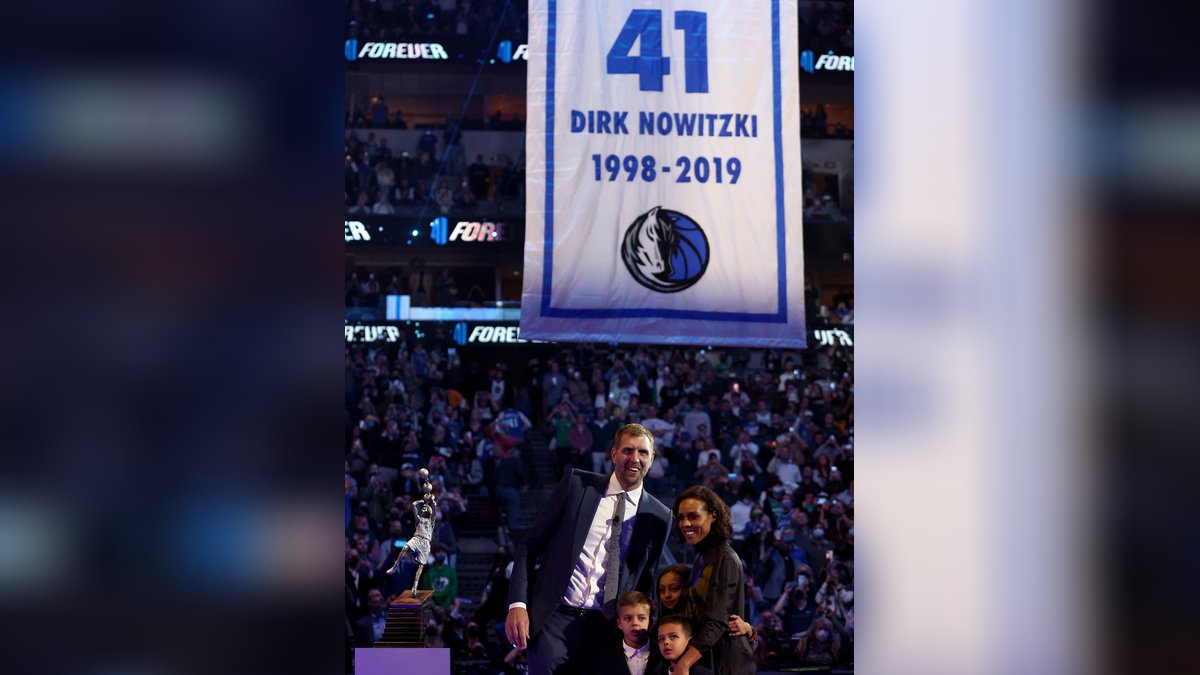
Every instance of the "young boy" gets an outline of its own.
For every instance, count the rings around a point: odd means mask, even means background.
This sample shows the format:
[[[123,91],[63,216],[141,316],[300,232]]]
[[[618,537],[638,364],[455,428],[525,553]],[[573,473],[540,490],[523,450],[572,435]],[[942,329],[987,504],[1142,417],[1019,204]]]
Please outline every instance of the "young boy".
[[[658,660],[649,642],[649,633],[651,610],[651,600],[646,594],[636,591],[631,591],[621,595],[617,601],[617,610],[616,623],[622,634],[622,643],[600,651],[596,675],[644,675],[653,671]]]
[[[686,650],[692,636],[692,626],[689,620],[681,615],[671,615],[660,620],[657,627],[657,644],[663,660],[658,663],[656,670],[650,671],[650,675],[669,675],[671,669]],[[693,675],[712,675],[712,671],[697,662],[690,667],[689,672]]]

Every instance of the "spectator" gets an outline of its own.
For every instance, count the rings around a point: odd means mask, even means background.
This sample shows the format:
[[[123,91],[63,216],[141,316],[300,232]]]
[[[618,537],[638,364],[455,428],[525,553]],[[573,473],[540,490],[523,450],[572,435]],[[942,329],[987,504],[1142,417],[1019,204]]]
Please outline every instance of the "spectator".
[[[816,608],[808,599],[809,581],[806,577],[798,580],[790,580],[785,583],[782,593],[773,608],[774,613],[780,616],[783,623],[785,634],[794,636],[802,633],[810,627],[816,615]]]
[[[475,618],[485,625],[492,625],[504,621],[508,610],[508,591],[513,562],[507,547],[499,545],[496,549],[488,576],[488,580],[481,596]]]
[[[442,178],[439,182],[436,194],[436,201],[442,214],[448,214],[454,203],[454,192],[450,187],[447,179]]]
[[[394,208],[391,203],[387,192],[380,192],[377,201],[372,210],[372,213],[376,215],[393,215],[395,212]]]
[[[697,400],[694,397],[683,416],[683,423],[684,429],[694,438],[699,437],[699,429],[702,425],[707,429],[711,429],[711,419],[708,413],[702,408]]]
[[[738,492],[738,501],[730,507],[732,529],[731,544],[735,551],[744,559],[745,555],[746,528],[751,523],[751,514],[754,504],[753,500],[755,495],[753,488],[744,485]]]
[[[591,450],[592,466],[592,471],[596,473],[608,473],[606,466],[609,461],[609,452],[615,440],[615,435],[622,425],[619,420],[609,418],[607,407],[598,407],[596,411],[595,418],[592,423],[593,443]]]
[[[423,156],[431,161],[436,154],[437,139],[430,130],[425,130],[418,139],[416,150],[419,156]]]
[[[372,127],[377,128],[386,128],[389,115],[388,107],[382,95],[372,98],[372,104],[370,110]]]
[[[458,205],[464,207],[472,207],[476,205],[476,199],[474,194],[470,189],[468,181],[465,179],[459,183],[459,187],[456,193],[455,200]]]
[[[395,183],[395,177],[394,172],[388,163],[384,161],[379,161],[375,166],[375,176],[376,184],[382,195],[390,193],[394,187]]]
[[[496,464],[496,491],[501,512],[501,524],[510,531],[515,528],[520,507],[520,493],[527,491],[527,483],[523,464],[516,450],[512,446],[497,444],[495,453],[498,460]]]
[[[702,466],[694,473],[693,477],[707,487],[714,490],[727,481],[729,472],[728,468],[719,462],[719,453],[714,450],[706,455],[707,459],[706,463]]]
[[[828,617],[822,616],[811,621],[811,628],[800,637],[795,648],[795,652],[805,666],[832,666],[840,659],[842,649],[840,636],[835,630],[832,622]]]
[[[458,586],[457,572],[452,566],[448,565],[448,553],[445,547],[441,545],[434,546],[432,565],[426,567],[420,581],[419,588],[434,591],[433,602],[440,607],[448,609],[454,602],[457,596]]]
[[[410,205],[416,203],[416,189],[411,183],[408,177],[403,177],[395,190],[396,198],[394,203],[402,205]]]
[[[730,448],[729,455],[732,462],[733,466],[737,467],[742,463],[743,459],[756,460],[759,452],[759,448],[758,444],[751,441],[749,433],[742,431],[737,438],[737,443]]]
[[[570,461],[571,465],[582,470],[590,470],[591,464],[590,453],[594,444],[594,436],[583,415],[575,415],[568,436],[571,452]]]
[[[558,405],[567,384],[567,378],[560,372],[558,363],[554,360],[550,360],[547,365],[548,371],[542,375],[541,386],[543,394],[543,405],[545,410],[552,410]]]
[[[368,612],[356,623],[354,634],[356,647],[373,647],[382,637],[386,626],[387,610],[387,604],[381,591],[377,588],[371,588],[367,594]]]
[[[357,193],[356,204],[348,209],[347,212],[350,215],[370,215],[373,211],[372,207],[369,203],[369,197],[366,191],[361,191]]]
[[[388,138],[386,137],[380,137],[378,145],[372,156],[372,160],[376,162],[383,162],[390,165],[393,160],[393,152],[389,145]]]
[[[477,160],[467,167],[467,176],[472,191],[477,201],[486,201],[488,194],[488,187],[490,172],[486,165],[484,164],[482,155],[477,155]]]
[[[767,471],[778,477],[781,484],[788,490],[794,490],[799,484],[801,476],[801,469],[796,465],[787,448],[781,446],[776,448],[774,457],[768,465]]]
[[[806,216],[815,221],[836,222],[847,222],[847,218],[830,195],[825,193],[817,205],[810,208]]]
[[[743,558],[749,569],[756,569],[774,547],[774,527],[769,517],[757,501],[752,507],[750,514],[750,520],[745,529],[745,554]]]

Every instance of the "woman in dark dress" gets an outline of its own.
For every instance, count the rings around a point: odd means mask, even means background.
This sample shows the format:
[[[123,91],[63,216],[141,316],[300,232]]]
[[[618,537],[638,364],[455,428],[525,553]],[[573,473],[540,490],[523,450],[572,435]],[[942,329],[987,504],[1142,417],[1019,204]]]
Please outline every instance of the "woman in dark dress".
[[[748,638],[744,635],[731,636],[729,622],[733,616],[744,615],[745,603],[744,594],[745,580],[741,561],[729,544],[732,528],[729,508],[715,492],[703,486],[692,486],[679,495],[674,508],[679,530],[687,544],[695,548],[700,556],[693,567],[691,584],[697,597],[703,600],[702,622],[693,636],[691,643],[672,671],[674,675],[688,675],[690,665],[699,662],[709,667],[716,675],[753,675],[756,671],[756,662]]]

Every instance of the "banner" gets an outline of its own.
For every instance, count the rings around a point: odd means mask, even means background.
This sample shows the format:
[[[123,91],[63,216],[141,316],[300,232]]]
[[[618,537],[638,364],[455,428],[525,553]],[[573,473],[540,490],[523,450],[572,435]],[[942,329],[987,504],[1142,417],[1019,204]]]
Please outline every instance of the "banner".
[[[754,2],[531,0],[528,60],[527,215],[521,334],[527,338],[576,341],[804,347],[805,340],[796,0]]]

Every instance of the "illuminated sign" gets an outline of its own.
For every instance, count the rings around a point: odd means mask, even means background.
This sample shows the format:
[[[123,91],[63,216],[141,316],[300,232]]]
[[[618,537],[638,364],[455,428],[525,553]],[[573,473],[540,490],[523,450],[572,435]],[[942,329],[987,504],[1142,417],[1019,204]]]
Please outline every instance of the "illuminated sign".
[[[811,74],[817,71],[854,71],[854,56],[837,55],[830,51],[815,58],[812,50],[804,50],[801,54],[800,65],[804,71]]]
[[[491,307],[480,306],[476,307],[412,307],[410,296],[388,294],[385,300],[385,318],[389,321],[432,321],[441,322],[464,321],[520,321],[520,309],[518,303],[497,302]]]
[[[466,343],[526,343],[531,341],[519,338],[519,326],[505,326],[477,325],[472,328]]]
[[[371,237],[364,224],[359,221],[344,221],[345,233],[345,242],[358,241],[370,241]]]
[[[484,242],[507,241],[509,229],[506,223],[469,221],[459,221],[451,232],[449,228],[449,220],[442,215],[430,222],[431,237],[436,244],[443,245],[451,241],[474,242]]]
[[[542,343],[538,340],[521,339],[519,326],[515,324],[480,324],[472,326],[465,322],[461,321],[455,323],[451,331],[451,337],[456,345],[463,346],[469,344],[513,344]],[[344,325],[344,335],[346,343],[398,343],[405,337],[401,326],[396,325]],[[418,338],[424,337],[419,329],[414,329],[413,334]]]
[[[452,241],[502,241],[506,239],[506,229],[503,223],[465,221],[459,221],[448,239]]]
[[[430,36],[421,34],[406,35],[391,35],[388,42],[363,41],[357,38],[349,38],[344,41],[344,57],[347,62],[371,61],[381,63],[417,60],[436,62],[462,62],[527,65],[528,60],[528,45],[523,42],[516,42],[510,37],[499,36],[499,41],[494,45],[488,40],[456,35],[437,35],[437,42],[426,42]]]
[[[442,44],[435,42],[364,42],[362,47],[357,49],[357,40],[352,39],[346,41],[346,58],[351,61],[359,59],[394,59],[417,60],[444,60],[449,59],[449,55]]]
[[[521,44],[517,45],[514,51],[511,40],[502,40],[497,49],[496,57],[503,63],[510,63],[516,60],[527,61],[527,44]]]
[[[395,326],[367,325],[352,326],[346,325],[344,329],[345,333],[345,341],[349,343],[358,342],[395,342],[399,341],[401,334],[400,328]]]
[[[817,330],[813,331],[814,338],[823,346],[830,346],[836,344],[843,346],[853,346],[853,341],[851,335],[846,331],[839,329],[832,329],[830,330]]]

